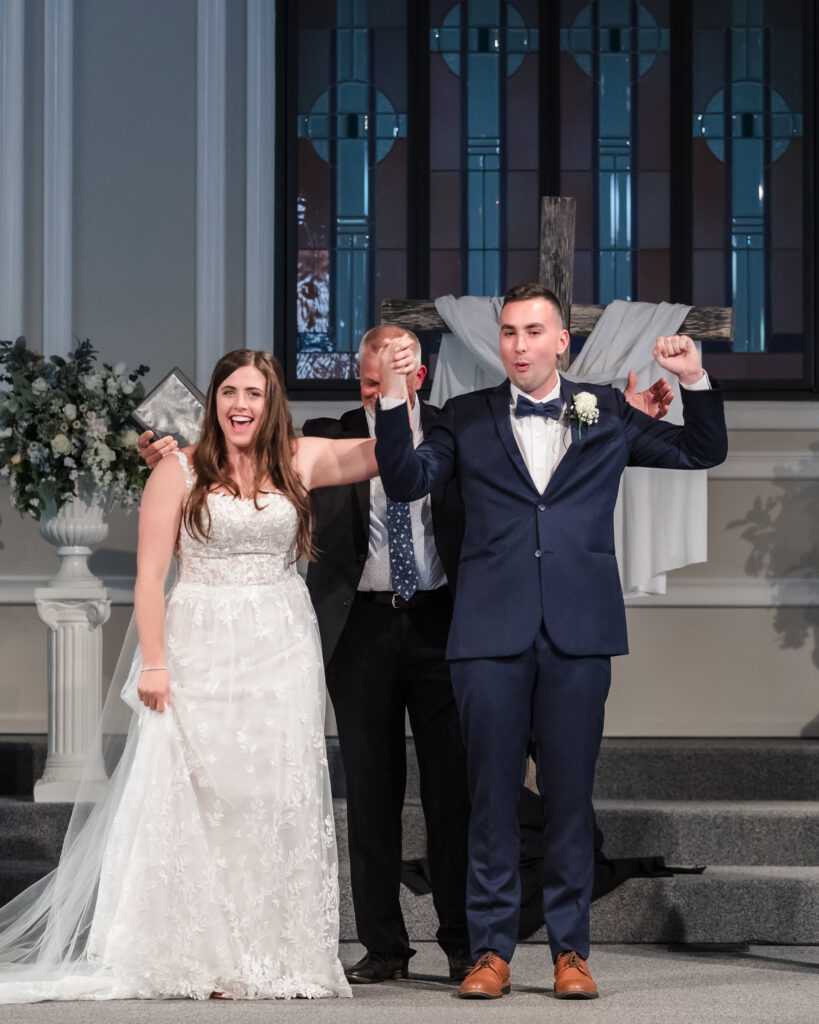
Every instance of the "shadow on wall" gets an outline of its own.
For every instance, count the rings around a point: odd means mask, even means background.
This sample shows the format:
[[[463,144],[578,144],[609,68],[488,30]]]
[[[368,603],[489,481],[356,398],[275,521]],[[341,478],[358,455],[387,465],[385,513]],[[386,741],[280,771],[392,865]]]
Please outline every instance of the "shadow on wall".
[[[100,548],[95,550],[89,558],[89,567],[92,573],[100,577],[134,577],[136,573],[136,553],[110,548]]]
[[[787,581],[819,580],[819,481],[783,474],[773,481],[781,493],[767,498],[758,497],[744,518],[729,523],[726,529],[738,529],[752,548],[744,566],[749,576],[784,581],[774,589],[777,597],[784,596]],[[780,638],[780,649],[799,649],[812,643],[812,662],[819,669],[819,606],[793,607],[777,605],[773,625]],[[801,730],[804,737],[819,736],[819,714]],[[819,445],[811,445],[811,451],[819,452]]]

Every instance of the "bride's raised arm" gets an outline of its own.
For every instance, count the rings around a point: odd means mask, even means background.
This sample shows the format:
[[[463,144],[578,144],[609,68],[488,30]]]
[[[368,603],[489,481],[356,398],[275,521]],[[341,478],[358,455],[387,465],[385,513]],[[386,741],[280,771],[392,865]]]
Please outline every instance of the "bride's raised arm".
[[[331,439],[316,437],[297,438],[294,460],[295,467],[307,489],[353,483],[379,475],[375,455],[375,441],[370,439]]]
[[[163,712],[169,696],[169,682],[165,664],[164,625],[165,607],[164,586],[181,520],[185,486],[184,472],[177,457],[163,459],[148,478],[140,506],[137,557],[137,574],[134,593],[134,608],[139,636],[142,665],[150,669],[142,671],[138,686],[139,698],[151,709]]]

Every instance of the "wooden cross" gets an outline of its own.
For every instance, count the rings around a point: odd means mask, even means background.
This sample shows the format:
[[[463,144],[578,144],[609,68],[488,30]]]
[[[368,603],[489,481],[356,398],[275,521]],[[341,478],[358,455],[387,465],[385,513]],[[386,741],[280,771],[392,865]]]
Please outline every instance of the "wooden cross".
[[[575,199],[563,197],[541,197],[541,210],[539,265],[538,281],[557,294],[564,311],[568,310],[569,329],[572,336],[585,337],[589,335],[604,311],[605,306],[572,304],[575,221]],[[432,300],[387,299],[381,303],[381,321],[413,330],[449,332],[450,328],[441,318]],[[731,307],[693,307],[681,325],[680,331],[700,341],[719,341],[731,345],[734,331],[734,313]],[[569,356],[568,350],[561,358],[558,368],[567,369]]]

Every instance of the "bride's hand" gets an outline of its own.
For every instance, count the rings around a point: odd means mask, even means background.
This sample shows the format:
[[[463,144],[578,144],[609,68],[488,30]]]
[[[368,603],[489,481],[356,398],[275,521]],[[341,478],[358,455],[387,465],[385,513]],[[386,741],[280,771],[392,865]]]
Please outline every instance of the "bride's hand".
[[[170,691],[168,674],[166,669],[147,671],[143,670],[140,674],[137,691],[139,699],[151,710],[163,712],[169,703]]]

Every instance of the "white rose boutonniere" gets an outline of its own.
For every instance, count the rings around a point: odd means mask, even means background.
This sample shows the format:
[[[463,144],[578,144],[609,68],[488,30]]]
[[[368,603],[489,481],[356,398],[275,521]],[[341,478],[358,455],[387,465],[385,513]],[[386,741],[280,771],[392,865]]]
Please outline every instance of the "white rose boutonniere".
[[[596,396],[588,392],[583,391],[572,396],[572,408],[570,412],[570,418],[576,420],[578,424],[578,437],[582,436],[582,426],[585,424],[589,426],[597,422],[599,415]]]

